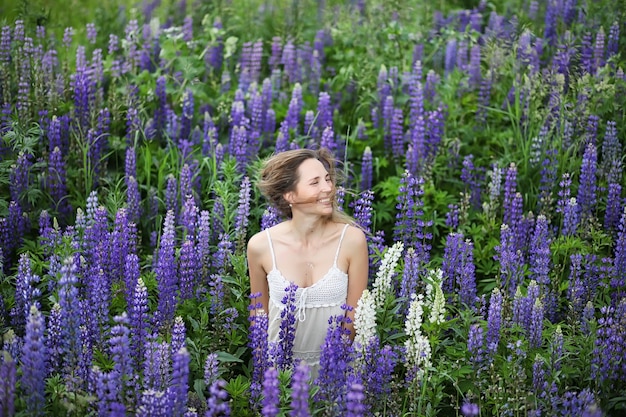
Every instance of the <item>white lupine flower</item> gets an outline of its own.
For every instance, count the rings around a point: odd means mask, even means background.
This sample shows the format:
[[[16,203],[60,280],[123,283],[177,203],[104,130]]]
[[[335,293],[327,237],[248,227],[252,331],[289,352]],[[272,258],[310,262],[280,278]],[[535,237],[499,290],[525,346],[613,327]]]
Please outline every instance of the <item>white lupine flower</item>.
[[[418,369],[418,376],[422,375],[425,369],[431,365],[431,347],[427,338],[422,334],[421,330],[424,300],[423,295],[411,294],[411,302],[405,323],[405,332],[409,338],[405,341],[406,355],[406,365],[408,369]]]
[[[393,246],[386,251],[376,275],[372,292],[376,307],[381,307],[387,295],[391,289],[392,278],[399,259],[402,254],[405,245],[401,242],[396,242]]]
[[[354,322],[355,332],[355,339],[354,341],[364,349],[372,338],[376,335],[376,307],[375,300],[372,293],[367,289],[365,288],[355,310]]]
[[[429,300],[430,314],[429,319],[429,323],[440,324],[445,321],[445,297],[442,289],[443,273],[439,268],[430,272],[429,275],[434,285],[429,285],[431,291],[428,298]]]

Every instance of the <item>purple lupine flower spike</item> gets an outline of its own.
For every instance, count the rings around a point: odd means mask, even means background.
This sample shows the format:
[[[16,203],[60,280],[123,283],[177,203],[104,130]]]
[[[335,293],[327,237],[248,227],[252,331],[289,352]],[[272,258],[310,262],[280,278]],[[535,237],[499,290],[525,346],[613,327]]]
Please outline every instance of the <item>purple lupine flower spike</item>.
[[[589,143],[586,148],[583,156],[577,198],[577,202],[580,208],[580,212],[581,220],[590,219],[594,215],[597,199],[597,181],[596,177],[597,167],[597,151],[595,145],[591,143]]]
[[[230,417],[231,412],[228,400],[228,393],[225,389],[226,383],[223,379],[219,379],[212,384],[209,391],[210,395],[207,401],[207,410],[205,416],[208,417]]]
[[[501,293],[497,288],[493,290],[491,295],[487,321],[486,347],[489,360],[491,363],[498,348],[500,337],[502,318],[502,308],[503,298]]]
[[[311,416],[309,408],[309,387],[310,369],[308,365],[303,361],[295,367],[291,383],[292,392],[291,397],[291,406],[290,417],[309,417]]]
[[[156,278],[159,292],[158,305],[157,309],[159,322],[163,324],[169,322],[174,318],[175,302],[176,293],[178,288],[178,279],[175,260],[175,238],[174,211],[168,211],[165,219],[155,267]]]
[[[278,370],[287,370],[293,368],[293,348],[295,336],[295,329],[296,319],[304,320],[304,317],[300,316],[305,311],[298,311],[298,317],[296,317],[296,293],[298,286],[294,283],[290,283],[290,285],[285,289],[286,293],[282,301],[284,307],[281,312],[281,321],[279,335],[279,342],[277,348],[277,352],[275,360]]]
[[[134,361],[131,355],[131,349],[129,323],[128,317],[125,312],[115,317],[114,318],[115,325],[111,328],[108,342],[111,356],[113,360],[112,378],[114,379],[114,385],[117,390],[117,399],[121,402],[124,396],[129,392],[133,392],[137,387],[134,386],[135,382]]]
[[[278,371],[274,367],[266,369],[263,380],[263,397],[262,410],[261,410],[263,417],[276,417],[279,412],[279,396],[280,394],[278,376]]]
[[[132,292],[132,297],[130,301],[128,309],[129,313],[129,324],[131,331],[131,347],[132,357],[139,358],[143,358],[146,344],[148,339],[150,318],[149,310],[147,289],[142,278],[138,277]],[[129,259],[137,256],[135,255],[129,255]]]
[[[183,416],[183,415],[187,409],[187,399],[189,387],[189,371],[190,355],[185,347],[181,347],[178,351],[173,354],[172,359],[172,373],[168,390],[168,394],[171,407],[172,416]]]
[[[260,401],[262,386],[262,379],[265,372],[269,365],[267,353],[268,349],[268,340],[267,336],[268,318],[266,313],[258,311],[261,307],[261,303],[255,303],[255,301],[261,294],[250,294],[251,302],[250,309],[257,309],[257,313],[249,316],[250,323],[248,345],[252,354],[252,362],[253,366],[250,387],[250,402],[253,407]]]
[[[40,281],[40,277],[32,272],[31,267],[31,262],[28,254],[22,254],[19,259],[16,280],[14,307],[11,311],[14,326],[18,329],[23,330],[27,324],[27,320],[31,311],[32,304],[38,309],[40,308],[39,298],[41,297],[41,291],[36,287]]]
[[[348,392],[346,396],[346,403],[347,411],[345,415],[347,417],[361,417],[365,416],[365,407],[363,403],[365,398],[363,385],[357,382],[354,382],[350,384]]]
[[[7,416],[11,416],[15,415],[15,393],[17,384],[17,365],[14,359],[7,353],[3,353],[3,359],[0,363],[0,405],[5,412]]]
[[[47,373],[47,354],[44,341],[45,325],[44,319],[35,304],[31,304],[26,330],[25,338],[20,357],[21,366],[20,367],[21,371],[20,384],[21,388],[26,395],[26,410],[29,415],[37,416],[43,415],[45,404],[45,389]]]
[[[363,152],[361,170],[360,191],[368,190],[372,188],[373,178],[373,158],[371,149],[368,145]]]

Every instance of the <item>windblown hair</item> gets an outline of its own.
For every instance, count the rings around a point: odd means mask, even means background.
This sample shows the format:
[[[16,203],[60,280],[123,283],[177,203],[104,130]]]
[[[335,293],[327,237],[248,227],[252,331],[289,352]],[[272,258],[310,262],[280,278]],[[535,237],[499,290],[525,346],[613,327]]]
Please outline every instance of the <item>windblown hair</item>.
[[[287,192],[295,191],[296,185],[299,180],[298,169],[303,162],[309,159],[316,159],[322,163],[328,172],[333,186],[332,196],[333,212],[329,220],[344,223],[354,224],[354,220],[338,208],[336,197],[337,172],[336,167],[336,162],[329,150],[325,148],[315,149],[300,149],[284,151],[271,156],[264,164],[257,185],[263,195],[271,205],[275,207],[284,218],[292,218],[292,211],[284,197]]]

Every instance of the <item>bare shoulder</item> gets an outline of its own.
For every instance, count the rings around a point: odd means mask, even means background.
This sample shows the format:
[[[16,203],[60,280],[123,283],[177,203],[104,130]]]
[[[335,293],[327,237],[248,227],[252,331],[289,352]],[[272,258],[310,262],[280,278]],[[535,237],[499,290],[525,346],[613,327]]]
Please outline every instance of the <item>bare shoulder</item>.
[[[361,228],[355,226],[351,226],[346,229],[346,232],[344,238],[346,244],[350,247],[354,247],[359,249],[366,245],[366,238],[365,234]]]
[[[247,245],[249,254],[261,254],[266,252],[269,248],[269,243],[267,235],[268,231],[266,230],[262,230],[253,235],[249,240]],[[269,228],[269,232],[273,240],[280,235],[282,229],[281,224],[279,224]]]
[[[258,255],[264,252],[268,246],[266,232],[264,231],[260,231],[252,236],[249,240],[247,246],[248,254],[254,254]]]

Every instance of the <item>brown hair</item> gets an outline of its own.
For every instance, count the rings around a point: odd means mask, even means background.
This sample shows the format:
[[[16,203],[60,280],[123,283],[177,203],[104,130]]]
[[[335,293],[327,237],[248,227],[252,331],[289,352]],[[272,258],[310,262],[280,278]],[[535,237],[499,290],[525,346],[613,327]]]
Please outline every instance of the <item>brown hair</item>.
[[[275,207],[284,218],[292,218],[292,212],[288,202],[284,199],[284,194],[294,190],[299,179],[298,169],[305,160],[316,159],[322,163],[328,172],[333,186],[333,213],[330,220],[340,223],[354,224],[354,220],[338,208],[335,193],[338,173],[335,167],[336,162],[329,150],[325,148],[315,149],[298,149],[285,151],[272,155],[264,164],[257,185],[263,195],[271,205]]]

